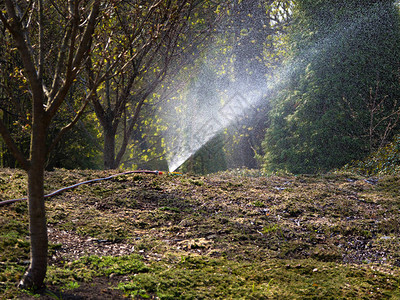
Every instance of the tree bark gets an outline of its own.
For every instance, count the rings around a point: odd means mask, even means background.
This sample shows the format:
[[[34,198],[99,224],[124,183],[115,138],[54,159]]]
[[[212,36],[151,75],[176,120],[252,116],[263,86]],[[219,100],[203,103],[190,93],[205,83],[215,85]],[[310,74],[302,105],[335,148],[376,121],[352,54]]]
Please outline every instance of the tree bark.
[[[115,161],[115,133],[111,126],[104,126],[104,148],[103,152],[104,157],[103,158],[104,164],[104,168],[107,169],[115,169],[119,166],[116,166]]]
[[[48,240],[44,198],[44,173],[46,153],[46,128],[43,121],[34,122],[31,143],[31,153],[30,166],[28,172],[28,199],[29,213],[30,249],[30,266],[20,282],[19,286],[20,288],[37,290],[43,288],[43,284],[47,269]]]

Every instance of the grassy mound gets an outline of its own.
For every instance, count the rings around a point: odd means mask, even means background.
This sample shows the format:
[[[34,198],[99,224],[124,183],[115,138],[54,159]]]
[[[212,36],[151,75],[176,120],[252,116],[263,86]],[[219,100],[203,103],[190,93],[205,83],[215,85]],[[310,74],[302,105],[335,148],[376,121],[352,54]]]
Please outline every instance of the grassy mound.
[[[228,172],[205,176],[178,176],[138,174],[125,175],[79,187],[46,200],[50,247],[46,299],[87,299],[132,297],[136,298],[185,299],[341,299],[347,298],[384,299],[398,299],[400,278],[400,197],[399,188],[400,176],[385,176],[378,178],[368,178],[348,173],[313,176],[263,176],[258,172],[247,171],[235,174]],[[29,246],[26,203],[21,202],[0,208],[0,294],[5,298],[33,299],[34,295],[18,291],[15,286],[29,263]],[[48,192],[86,180],[108,176],[114,172],[57,170],[47,174],[46,187]],[[0,173],[1,201],[25,195],[26,178],[22,172],[4,169]]]

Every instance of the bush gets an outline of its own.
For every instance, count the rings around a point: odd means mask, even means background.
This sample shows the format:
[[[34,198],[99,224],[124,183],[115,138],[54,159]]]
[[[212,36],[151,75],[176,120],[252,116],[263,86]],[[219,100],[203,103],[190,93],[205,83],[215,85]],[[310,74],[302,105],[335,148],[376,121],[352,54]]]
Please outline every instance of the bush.
[[[366,159],[362,161],[356,161],[346,165],[342,168],[346,171],[350,171],[365,175],[391,175],[400,174],[400,135],[397,135],[392,142],[381,148]]]

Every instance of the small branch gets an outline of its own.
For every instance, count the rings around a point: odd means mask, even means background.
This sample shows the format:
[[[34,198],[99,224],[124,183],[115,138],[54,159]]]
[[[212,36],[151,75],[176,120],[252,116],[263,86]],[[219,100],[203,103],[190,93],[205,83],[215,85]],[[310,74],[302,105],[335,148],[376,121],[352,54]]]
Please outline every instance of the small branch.
[[[64,65],[67,51],[68,47],[68,40],[70,39],[71,35],[71,29],[67,29],[64,36],[63,41],[58,54],[56,66],[53,78],[53,82],[51,88],[50,94],[49,95],[49,99],[53,99],[58,90],[58,89],[61,84],[61,75]]]
[[[39,14],[39,49],[38,68],[38,79],[42,84],[43,80],[43,76],[44,60],[44,40],[43,42],[44,34],[44,28],[43,5],[43,0],[39,0],[39,8],[38,6]]]
[[[9,31],[11,28],[11,27],[7,20],[7,19],[1,11],[0,12],[0,21],[3,23],[4,27],[8,29]]]
[[[53,0],[49,0],[52,5],[61,17],[62,16],[66,21],[67,19],[67,17],[55,3]]]

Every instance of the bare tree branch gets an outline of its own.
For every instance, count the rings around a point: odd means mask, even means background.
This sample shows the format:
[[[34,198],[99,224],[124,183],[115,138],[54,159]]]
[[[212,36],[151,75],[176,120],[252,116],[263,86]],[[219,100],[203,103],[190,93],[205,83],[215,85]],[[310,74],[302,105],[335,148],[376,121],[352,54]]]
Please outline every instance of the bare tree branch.
[[[10,16],[10,23],[6,26],[14,38],[18,49],[20,53],[24,68],[24,73],[25,73],[30,85],[33,89],[31,91],[35,99],[43,99],[43,88],[40,81],[38,80],[38,76],[33,57],[23,33],[23,29],[21,25],[21,20],[17,17],[14,6],[12,0],[5,0],[8,15]]]
[[[79,47],[73,59],[71,67],[70,65],[67,71],[63,86],[59,89],[57,93],[50,103],[50,104],[47,110],[47,121],[49,122],[54,116],[58,110],[64,99],[68,91],[72,84],[74,79],[80,68],[84,59],[85,54],[89,51],[96,22],[99,11],[100,5],[100,1],[95,1],[93,5],[92,9],[88,18],[88,23],[86,27],[82,37],[80,41]]]

